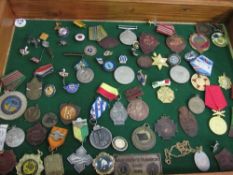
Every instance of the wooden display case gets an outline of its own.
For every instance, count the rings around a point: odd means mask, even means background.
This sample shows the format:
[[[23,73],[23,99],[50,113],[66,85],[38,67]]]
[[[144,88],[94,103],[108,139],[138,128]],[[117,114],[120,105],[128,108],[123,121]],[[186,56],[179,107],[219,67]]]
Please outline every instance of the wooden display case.
[[[216,22],[225,23],[231,43],[233,44],[233,0],[156,0],[0,0],[0,71],[3,75],[8,56],[8,54],[14,30],[14,19],[20,17],[30,19],[79,19],[102,20],[120,20],[141,21],[150,20],[180,22]],[[216,175],[224,174],[227,175],[233,174],[233,172],[217,173],[205,173],[203,174]]]

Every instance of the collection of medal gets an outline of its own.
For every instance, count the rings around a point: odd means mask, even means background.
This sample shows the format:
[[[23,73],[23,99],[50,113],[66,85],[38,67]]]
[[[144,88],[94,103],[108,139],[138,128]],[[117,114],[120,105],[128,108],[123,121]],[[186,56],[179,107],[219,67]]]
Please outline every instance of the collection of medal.
[[[159,70],[171,66],[169,74],[171,79],[179,84],[184,84],[190,80],[194,88],[200,91],[205,91],[205,98],[204,102],[198,94],[190,98],[188,102],[188,107],[182,105],[179,109],[179,117],[180,125],[186,135],[194,138],[198,132],[198,124],[194,116],[202,113],[206,106],[214,111],[209,123],[210,130],[217,135],[224,135],[228,129],[223,109],[228,105],[221,88],[228,90],[232,87],[230,78],[224,74],[219,77],[219,85],[211,85],[208,76],[211,76],[214,62],[203,54],[211,46],[208,38],[211,34],[212,42],[219,47],[225,47],[227,43],[224,34],[219,26],[203,24],[197,24],[195,33],[190,36],[189,42],[193,49],[198,51],[201,55],[194,51],[187,52],[184,57],[197,73],[191,76],[187,68],[181,65],[181,56],[178,54],[186,48],[186,40],[177,34],[173,25],[160,23],[156,27],[157,32],[167,36],[166,43],[173,53],[166,59],[160,54],[153,52],[160,43],[151,33],[142,33],[138,39],[134,31],[138,26],[118,25],[118,29],[123,29],[119,37],[121,44],[131,46],[131,56],[138,57],[136,62],[140,68],[147,69],[156,66]],[[89,133],[88,119],[79,117],[81,108],[75,104],[67,103],[60,105],[60,119],[64,125],[72,125],[74,138],[78,140],[82,145],[67,157],[68,161],[79,174],[88,166],[92,164],[98,174],[102,175],[114,173],[118,175],[127,174],[158,174],[162,173],[161,154],[129,155],[119,155],[115,157],[105,152],[101,152],[93,159],[83,145],[89,135],[89,143],[98,150],[104,150],[111,145],[116,150],[120,152],[126,151],[128,147],[128,141],[122,136],[113,137],[111,131],[97,122],[107,109],[110,101],[115,101],[110,111],[110,116],[115,126],[124,125],[128,116],[135,121],[144,121],[149,115],[149,105],[142,99],[143,93],[141,86],[147,85],[147,75],[140,69],[136,75],[140,85],[126,90],[124,94],[128,102],[127,110],[120,101],[118,89],[104,82],[100,84],[96,91],[97,95],[91,106],[89,120],[93,128]],[[38,150],[38,154],[25,154],[16,164],[16,158],[13,151],[4,151],[4,142],[8,147],[15,148],[21,145],[25,139],[33,146],[41,145],[47,138],[49,145],[49,150],[53,152],[63,145],[68,134],[68,129],[56,126],[58,122],[58,118],[56,114],[49,112],[42,117],[42,125],[38,123],[28,129],[26,134],[22,129],[16,126],[9,129],[7,125],[0,125],[1,143],[0,147],[3,152],[0,157],[0,174],[6,174],[16,168],[18,174],[41,174],[44,169],[47,175],[54,174],[64,174],[63,157],[58,153],[45,156],[44,161],[40,160],[43,153]],[[6,120],[14,120],[24,115],[26,121],[31,123],[39,120],[41,113],[39,106],[27,106],[27,99],[36,100],[40,98],[43,92],[48,97],[52,97],[56,92],[56,87],[52,84],[42,86],[42,79],[54,72],[53,64],[46,64],[37,68],[33,73],[33,77],[26,87],[26,96],[20,92],[16,91],[17,87],[25,80],[25,76],[17,70],[1,78],[3,88],[6,92],[0,97],[0,118]],[[133,145],[140,151],[148,151],[156,145],[156,133],[166,141],[176,136],[177,127],[173,120],[168,115],[164,115],[155,123],[154,132],[146,122],[134,130],[131,137]],[[64,67],[58,74],[62,79],[63,88],[67,93],[75,94],[81,85],[91,83],[94,79],[95,73],[83,55],[96,56],[97,48],[93,45],[87,45],[84,49],[84,53],[64,53],[65,56],[80,56],[80,61],[73,67],[76,71],[76,77],[80,84],[75,82],[67,83],[66,78],[70,75]],[[210,167],[209,158],[202,147],[192,148],[188,140],[178,142],[169,149],[165,148],[165,163],[172,164],[172,158],[183,157],[193,153],[196,166],[201,171],[208,171]],[[114,78],[119,84],[127,85],[133,82],[135,78],[135,71],[127,65],[128,55],[120,55],[118,60],[121,65],[117,67],[114,60],[96,57],[96,62],[107,72],[113,72]],[[110,50],[120,44],[118,40],[108,35],[102,25],[88,27],[89,40],[96,41],[102,48],[106,49],[103,55],[108,58],[114,53]],[[21,56],[28,56],[31,47],[42,48],[40,57],[35,56],[29,59],[34,63],[38,65],[46,51],[52,62],[54,55],[48,41],[49,34],[42,33],[39,38],[28,38],[27,45],[19,50]],[[152,82],[152,88],[157,89],[157,98],[163,103],[172,103],[175,98],[175,93],[171,87],[171,80],[167,79]],[[67,45],[66,37],[70,34],[69,28],[63,27],[61,23],[56,22],[55,29],[60,39],[58,44],[62,46]],[[221,155],[216,155],[216,159],[230,158],[228,150],[223,150]],[[16,27],[24,27],[27,22],[23,19],[17,19],[15,23]],[[75,35],[76,42],[82,42],[86,38],[83,33],[79,33]],[[85,28],[86,24],[79,20],[75,20],[73,24],[80,28]],[[229,137],[233,136],[232,128],[230,128]],[[139,56],[139,47],[144,55]],[[48,134],[46,128],[51,128]],[[225,165],[221,165],[223,170]],[[174,153],[175,148],[178,152]]]

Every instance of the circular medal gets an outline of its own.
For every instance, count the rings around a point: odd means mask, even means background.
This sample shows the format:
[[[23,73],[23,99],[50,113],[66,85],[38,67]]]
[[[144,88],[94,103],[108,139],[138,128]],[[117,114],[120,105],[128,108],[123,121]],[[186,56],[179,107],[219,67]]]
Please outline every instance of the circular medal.
[[[64,124],[69,124],[78,117],[78,116],[80,112],[80,108],[78,106],[71,104],[62,104],[60,107],[60,115],[61,119]]]
[[[96,55],[97,51],[97,48],[96,47],[92,45],[89,45],[84,48],[84,53],[88,56],[92,56]]]
[[[211,25],[207,23],[197,23],[196,26],[196,32],[199,33],[205,34],[207,36],[211,35],[211,34],[213,31]]]
[[[203,100],[197,95],[198,96],[195,96],[189,99],[188,104],[189,109],[195,114],[200,114],[204,111],[205,107],[205,104]]]
[[[146,151],[149,150],[154,147],[154,146],[156,142],[156,137],[154,133],[151,129],[149,125],[150,124],[144,124],[144,125],[137,128],[133,131],[132,136],[132,141],[134,146],[138,149],[142,151]]]
[[[61,27],[60,29],[59,27],[58,34],[60,37],[67,37],[69,34],[69,29],[65,27]]]
[[[176,35],[173,35],[167,38],[166,41],[167,46],[174,52],[177,53],[181,52],[185,49],[186,45],[185,39],[182,37],[175,34]]]
[[[131,101],[130,102],[127,107],[127,110],[128,114],[132,119],[137,121],[141,121],[147,118],[149,114],[149,109],[148,105],[142,100],[140,99],[136,99]]]
[[[21,18],[17,18],[15,21],[15,26],[17,27],[21,27],[19,28],[26,26],[26,19]]]
[[[181,57],[177,54],[173,54],[169,56],[167,62],[172,66],[176,66],[174,65],[180,64],[181,60]]]
[[[25,120],[29,122],[33,122],[37,121],[40,117],[40,115],[41,113],[38,105],[34,106],[32,106],[27,108],[24,114]]]
[[[219,47],[226,47],[227,45],[227,41],[223,33],[219,32],[216,32],[211,35],[211,39],[214,44]]]
[[[97,149],[101,149],[100,150],[108,148],[111,144],[112,140],[112,135],[110,131],[106,128],[98,125],[95,125],[92,132],[90,134],[89,139],[92,146]]]
[[[200,91],[204,91],[205,90],[205,86],[206,86],[210,85],[210,81],[208,77],[203,75],[197,74],[198,73],[194,74],[191,78],[191,82],[194,88]]]
[[[128,45],[133,45],[136,40],[137,42],[137,37],[135,33],[134,33],[130,30],[127,30],[123,31],[120,35],[120,40],[123,44]]]
[[[1,106],[0,114],[0,118],[4,119],[5,120],[13,120],[19,117],[23,114],[26,109],[27,105],[27,101],[25,96],[21,92],[15,91],[11,91],[13,92],[8,92],[4,94],[0,97],[0,108]]]
[[[157,92],[157,98],[163,103],[171,103],[175,98],[174,92],[171,88],[164,86],[162,86]]]
[[[148,56],[142,56],[138,58],[137,61],[138,66],[142,68],[150,68],[152,66],[152,62],[153,62],[151,58]]]
[[[189,39],[189,42],[192,48],[196,50],[200,53],[201,53],[208,50],[210,46],[210,42],[209,40],[204,34],[200,33],[195,33],[191,35]]]
[[[41,159],[41,153],[37,153],[39,154],[23,154],[25,155],[21,158],[16,166],[17,174],[22,175],[40,175],[44,169],[43,162]]]
[[[78,41],[84,41],[85,37],[85,35],[83,33],[79,33],[75,35],[75,40]]]
[[[56,125],[58,121],[57,115],[51,112],[50,113],[46,113],[43,118],[42,121],[43,126],[47,127],[45,128],[50,128]]]
[[[24,131],[20,128],[16,127],[14,127],[8,131],[6,135],[6,139],[5,141],[6,145],[12,148],[18,147],[19,146],[23,143],[25,139],[25,135]]]
[[[127,66],[119,66],[114,72],[114,77],[117,82],[121,84],[131,84],[129,83],[133,82],[134,78],[135,78],[135,74],[132,68],[131,68]]]
[[[4,152],[0,154],[0,171],[2,175],[5,175],[11,172],[11,170],[12,172],[17,162],[16,157],[13,151],[11,150],[5,150]]]
[[[127,150],[128,146],[128,143],[126,139],[120,136],[117,136],[113,138],[112,143],[113,148],[118,151],[122,152],[126,150]]]
[[[226,133],[227,131],[227,124],[225,120],[219,116],[214,116],[216,117],[211,117],[211,119],[209,121],[209,125],[210,129],[214,134],[218,135],[222,135]]]
[[[195,60],[198,55],[195,51],[192,50],[192,51],[186,53],[184,57],[186,61],[188,61],[189,62],[194,60],[194,58]]]
[[[93,160],[92,164],[95,169],[97,174],[101,175],[105,175],[110,174],[114,171],[115,160],[114,157],[107,153],[103,152],[101,152],[101,154],[100,152],[94,160]]]
[[[105,61],[103,65],[104,70],[108,72],[110,72],[114,71],[116,66],[114,62],[110,60],[109,61]]]
[[[48,85],[46,85],[44,89],[44,93],[47,97],[51,97],[56,93],[56,89],[54,85],[50,84]]]
[[[168,140],[175,136],[176,132],[176,125],[169,117],[165,116],[164,116],[160,119],[159,119],[155,125],[155,130],[158,134],[161,137],[165,140]]]
[[[83,83],[87,84],[85,83],[90,83],[94,78],[94,73],[92,69],[90,68],[83,68],[79,69],[76,73],[76,77],[79,82]]]
[[[197,151],[194,155],[194,160],[196,165],[199,170],[204,172],[209,170],[210,166],[210,161],[206,153],[202,151]]]
[[[170,70],[170,75],[171,79],[177,83],[182,84],[183,84],[189,81],[190,77],[190,73],[189,72],[185,67],[180,65],[177,65],[173,67]]]
[[[111,110],[110,111],[110,117],[113,121],[115,126],[116,125],[123,125],[125,124],[125,120],[126,120],[128,116],[127,111],[121,102],[117,101],[118,102],[115,102]]]
[[[27,133],[26,138],[29,144],[33,145],[31,146],[36,146],[42,144],[46,138],[47,136],[47,130],[39,123],[35,125],[27,130]]]

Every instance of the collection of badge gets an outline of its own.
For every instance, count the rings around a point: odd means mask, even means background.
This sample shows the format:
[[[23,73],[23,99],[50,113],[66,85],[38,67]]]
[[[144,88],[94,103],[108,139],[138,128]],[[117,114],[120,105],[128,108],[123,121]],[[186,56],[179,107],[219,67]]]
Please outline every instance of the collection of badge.
[[[223,109],[228,106],[220,87],[227,90],[232,88],[231,79],[224,74],[218,77],[219,86],[210,84],[210,78],[213,67],[213,60],[201,54],[209,49],[210,45],[209,36],[211,35],[212,42],[219,47],[225,47],[227,43],[225,36],[219,26],[203,24],[197,24],[195,33],[190,36],[189,43],[194,50],[198,51],[201,55],[194,51],[190,51],[184,55],[185,60],[190,63],[196,73],[191,76],[187,68],[180,64],[182,59],[179,54],[186,48],[186,40],[177,34],[174,25],[158,23],[156,31],[167,36],[166,43],[173,54],[166,58],[154,51],[160,43],[154,35],[142,32],[139,38],[133,31],[138,29],[138,26],[118,25],[118,29],[123,29],[119,37],[120,42],[125,45],[131,46],[132,56],[138,57],[136,61],[138,66],[143,69],[148,69],[155,65],[160,72],[164,67],[171,67],[169,73],[171,80],[168,78],[152,82],[153,89],[159,88],[156,92],[158,100],[164,103],[172,103],[175,99],[176,93],[170,86],[172,81],[181,85],[190,81],[193,87],[200,91],[205,91],[205,98],[204,102],[197,94],[190,98],[187,105],[179,108],[179,119],[180,125],[186,135],[194,138],[198,132],[198,124],[194,114],[198,115],[204,112],[206,106],[213,110],[214,114],[209,123],[210,130],[217,135],[224,135],[228,129],[226,121],[222,118],[225,116]],[[99,85],[96,91],[98,95],[91,106],[89,119],[93,127],[90,133],[87,120],[79,116],[81,108],[73,103],[65,103],[60,105],[60,119],[64,125],[72,124],[74,138],[83,144],[67,157],[68,161],[79,174],[88,166],[92,164],[98,174],[102,175],[114,173],[118,175],[127,174],[134,174],[138,172],[150,174],[158,174],[162,172],[161,154],[135,155],[119,155],[115,157],[105,152],[101,152],[93,159],[87,152],[83,145],[89,135],[89,143],[98,150],[104,150],[111,145],[117,151],[121,152],[126,151],[129,145],[127,140],[121,136],[113,136],[110,130],[97,122],[107,109],[110,101],[115,101],[110,111],[110,116],[115,126],[124,125],[128,117],[135,121],[144,121],[149,115],[149,106],[142,98],[144,93],[139,85],[127,90],[124,94],[129,103],[126,109],[120,99],[118,89],[104,82]],[[52,64],[46,64],[37,68],[33,73],[33,79],[27,83],[26,97],[16,89],[26,78],[18,69],[1,78],[3,87],[6,91],[0,98],[0,118],[7,120],[14,120],[23,115],[26,121],[35,124],[25,132],[20,128],[15,126],[7,130],[8,126],[1,125],[0,129],[2,137],[7,146],[14,148],[20,146],[25,140],[33,146],[42,144],[47,138],[50,151],[54,151],[64,144],[69,129],[56,126],[58,122],[58,116],[50,111],[42,117],[42,125],[38,123],[41,113],[39,106],[27,106],[27,99],[36,100],[40,98],[43,91],[46,97],[52,97],[56,92],[55,84],[48,84],[42,87],[42,79],[53,72],[54,68]],[[40,174],[45,169],[45,174],[64,174],[63,160],[60,154],[47,155],[44,160],[44,165],[41,159],[42,154],[39,150],[37,154],[25,154],[16,165],[16,159],[13,151],[4,151],[0,158],[0,173],[6,174],[16,166],[17,174]],[[165,140],[169,140],[176,135],[177,127],[170,116],[164,115],[154,124],[154,131],[147,122],[133,130],[131,137],[132,144],[140,151],[146,151],[151,149],[157,144],[156,133]],[[62,80],[63,87],[66,92],[72,94],[76,93],[82,84],[88,84],[94,80],[95,74],[83,55],[94,57],[98,51],[94,45],[87,45],[82,53],[64,53],[65,56],[79,56],[83,58],[73,67],[76,71],[76,77],[79,83],[66,83],[66,79],[69,75],[65,68],[58,72]],[[118,59],[120,66],[117,66],[114,60],[96,57],[96,61],[107,72],[113,72],[113,77],[119,84],[127,85],[133,82],[136,76],[142,86],[146,85],[148,76],[140,69],[136,75],[133,69],[127,65],[128,56],[121,54]],[[196,166],[201,171],[207,171],[210,167],[210,160],[201,146],[193,149],[187,140],[178,142],[169,149],[165,149],[165,163],[172,164],[172,158],[183,157],[193,153]],[[109,36],[102,25],[88,27],[89,40],[96,41],[105,51],[102,56],[108,57],[114,53],[110,50],[119,45],[119,40]],[[48,40],[49,35],[42,32],[39,38],[28,38],[27,45],[19,50],[21,56],[29,55],[31,45],[38,49],[41,43],[42,51],[40,57],[32,57],[31,61],[37,64],[40,62],[45,51],[53,61],[54,55]],[[68,44],[66,40],[70,33],[69,27],[64,27],[61,23],[56,22],[55,29],[59,38],[59,45],[63,46]],[[78,42],[84,41],[87,37],[82,33],[77,33],[74,38]],[[14,24],[18,27],[26,26],[26,19],[17,19]],[[86,24],[79,20],[75,20],[73,24],[80,28],[85,28]],[[137,171],[134,160],[142,164]],[[8,167],[1,167],[6,161],[10,162]],[[139,47],[144,54],[139,57]],[[51,128],[47,137],[47,128]],[[178,153],[173,153],[176,148]],[[224,156],[229,155],[224,152]]]

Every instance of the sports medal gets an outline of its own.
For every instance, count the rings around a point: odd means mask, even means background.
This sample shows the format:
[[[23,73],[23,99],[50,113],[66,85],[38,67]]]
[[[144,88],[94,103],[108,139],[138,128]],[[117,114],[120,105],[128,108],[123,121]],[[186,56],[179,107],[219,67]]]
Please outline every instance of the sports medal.
[[[23,130],[23,129],[17,127],[13,127],[9,130],[8,131],[6,135],[6,139],[5,141],[6,145],[12,148],[15,148],[21,145],[21,143],[22,145],[25,139],[25,134]]]
[[[68,130],[65,128],[64,128],[53,126],[51,130],[50,131],[48,138],[49,148],[50,151],[53,151],[59,147],[64,144],[66,137],[68,133]]]
[[[23,154],[25,155],[21,158],[16,166],[17,174],[20,175],[26,175],[31,174],[36,175],[40,175],[44,169],[43,162],[41,159],[42,154],[39,150],[37,154]]]
[[[159,119],[155,125],[155,130],[158,134],[161,137],[165,140],[169,140],[173,137],[175,136],[177,129],[176,130],[176,125],[173,120],[172,120],[167,116],[162,116],[161,119]]]
[[[63,123],[65,124],[69,124],[79,116],[81,108],[80,110],[80,107],[77,106],[73,104],[68,104],[68,103],[66,104],[62,104],[60,107],[60,117]]]
[[[0,97],[0,108],[1,106],[0,114],[0,118],[4,119],[5,120],[13,120],[20,117],[24,112],[26,110],[27,104],[27,100],[25,96],[21,92],[15,91],[11,91],[13,92],[7,92],[1,96]]]
[[[138,149],[142,151],[146,151],[149,150],[155,146],[156,142],[156,137],[153,131],[147,123],[135,129],[132,134],[131,138],[134,146]]]
[[[115,126],[116,125],[123,125],[125,124],[125,120],[126,120],[128,116],[127,111],[124,106],[121,102],[117,101],[117,103],[116,101],[110,111],[110,117],[112,120]]]
[[[87,167],[85,166],[89,166],[92,163],[93,159],[91,156],[92,155],[87,154],[87,153],[86,149],[82,146],[80,146],[76,151],[67,157],[68,162],[72,165],[73,165],[75,170],[79,173],[80,173]]]
[[[102,175],[106,175],[111,174],[114,170],[115,161],[114,157],[109,154],[105,152],[100,152],[102,153],[99,153],[93,161],[92,164],[94,168],[95,169],[97,174]]]

